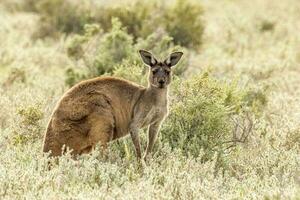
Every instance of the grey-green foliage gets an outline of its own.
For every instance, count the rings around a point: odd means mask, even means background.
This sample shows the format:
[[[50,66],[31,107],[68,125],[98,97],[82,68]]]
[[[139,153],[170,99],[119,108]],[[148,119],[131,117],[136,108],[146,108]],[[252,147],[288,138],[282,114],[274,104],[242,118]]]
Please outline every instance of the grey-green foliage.
[[[176,81],[173,85],[170,113],[162,128],[162,139],[163,143],[167,143],[173,148],[182,150],[185,154],[197,157],[202,148],[205,153],[203,159],[210,159],[216,152],[220,155],[225,154],[227,148],[235,146],[238,141],[242,142],[244,138],[237,139],[233,137],[238,137],[237,133],[234,129],[236,125],[232,117],[237,117],[244,120],[245,116],[245,112],[250,112],[252,116],[252,107],[250,103],[253,99],[248,97],[244,91],[246,88],[242,90],[237,87],[236,84],[218,80],[212,77],[207,72],[185,81]],[[251,124],[247,124],[244,128],[250,128]],[[261,101],[257,97],[255,101]]]
[[[132,81],[136,83],[142,84],[142,85],[146,86],[147,82],[147,78],[145,72],[147,70],[145,66],[144,68],[141,63],[142,62],[138,62],[134,61],[132,62],[128,60],[124,60],[121,64],[117,65],[113,73],[114,76],[123,78],[127,80]]]
[[[11,137],[11,142],[16,145],[19,144],[24,144],[28,142],[31,142],[38,139],[41,139],[41,132],[42,128],[40,124],[40,120],[43,119],[44,115],[40,109],[39,105],[35,105],[31,106],[25,107],[20,107],[17,112],[18,118],[19,116],[19,121],[16,125],[14,129],[14,134],[12,138]]]
[[[154,31],[158,28],[165,30],[174,40],[175,44],[181,45],[187,47],[197,49],[202,43],[202,37],[204,29],[202,18],[203,10],[201,4],[189,1],[183,0],[176,0],[175,4],[171,4],[167,1],[163,3],[159,3],[155,5],[153,9],[160,12],[156,14],[149,13],[148,19],[150,18],[150,20],[147,20],[146,19],[141,31],[141,35],[145,36]]]
[[[174,7],[172,7],[170,11],[166,10],[166,20],[165,18],[166,29],[174,39],[177,44],[191,48],[195,48],[199,47],[202,43],[202,36],[204,29],[203,22],[201,18],[203,11],[201,5],[197,4],[191,4],[185,0],[177,0],[177,1]]]
[[[152,51],[160,60],[165,59],[170,52],[178,50],[184,51],[185,55],[181,62],[174,68],[175,75],[180,76],[186,70],[188,66],[187,62],[189,54],[187,50],[181,46],[175,45],[172,38],[162,31],[157,31],[150,35],[145,39],[138,39],[135,43],[133,38],[122,25],[120,21],[115,17],[112,21],[113,26],[111,30],[105,33],[100,29],[102,28],[95,24],[85,26],[85,32],[82,34],[73,36],[70,40],[67,49],[68,55],[75,61],[74,67],[70,68],[66,71],[66,83],[70,86],[84,78],[96,77],[105,74],[120,76],[140,83],[145,83],[144,79],[146,71],[146,69],[140,60],[138,53],[138,49],[146,49]],[[79,70],[78,65],[83,66],[84,70]]]
[[[91,9],[92,7],[89,1],[82,1],[58,0],[42,0],[35,2],[35,7],[37,12],[41,15],[40,20],[39,26],[39,30],[36,32],[35,37],[45,37],[50,35],[54,36],[58,35],[58,32],[62,32],[69,33],[73,32],[77,33],[83,31],[84,25],[92,21],[93,17],[92,15],[93,13]]]
[[[260,24],[259,29],[262,33],[263,32],[273,31],[275,27],[276,23],[272,22],[273,21],[263,20]]]
[[[111,22],[113,18],[118,18],[127,29],[129,33],[135,40],[140,37],[146,38],[146,37],[159,29],[163,29],[174,39],[174,43],[183,46],[197,49],[201,46],[204,27],[202,19],[203,11],[201,3],[189,0],[176,0],[175,3],[171,1],[134,1],[128,5],[123,3],[116,5],[103,5],[95,1],[63,0],[29,0],[27,4],[25,0],[14,4],[19,9],[26,11],[32,11],[38,13],[40,16],[39,30],[36,32],[35,37],[58,36],[60,32],[67,33],[83,33],[85,24],[89,24],[94,23],[99,25],[103,28],[105,32],[110,30],[113,26]]]
[[[83,61],[85,72],[78,72],[78,68],[77,70],[76,67],[68,69],[66,82],[68,85],[72,85],[77,82],[83,78],[89,78],[99,76],[105,74],[112,74],[117,65],[119,65],[125,60],[129,60],[131,61],[136,60],[135,55],[134,49],[133,40],[132,36],[127,33],[118,19],[114,18],[112,21],[113,26],[111,30],[107,33],[103,33],[98,25],[94,24],[85,26],[85,32],[81,35],[76,35],[72,37],[67,48],[68,55],[75,60],[75,62],[79,63]],[[74,81],[67,81],[72,79]]]
[[[127,33],[118,19],[114,18],[112,21],[113,25],[111,31],[106,34],[101,38],[100,42],[100,46],[98,50],[99,53],[96,56],[93,64],[95,69],[97,69],[96,74],[99,75],[103,74],[106,72],[112,72],[117,64],[121,63],[125,59],[132,59],[135,54],[133,44],[133,40],[132,36]]]
[[[168,1],[149,1],[147,2],[137,1],[130,5],[121,5],[113,7],[109,7],[96,15],[96,21],[99,21],[107,31],[111,26],[110,21],[113,17],[119,18],[122,23],[135,38],[142,37],[144,38],[159,29],[166,31],[173,39],[175,44],[181,45],[186,47],[197,48],[201,45],[204,27],[202,19],[203,10],[201,4],[190,1],[182,0],[176,0],[175,3]]]

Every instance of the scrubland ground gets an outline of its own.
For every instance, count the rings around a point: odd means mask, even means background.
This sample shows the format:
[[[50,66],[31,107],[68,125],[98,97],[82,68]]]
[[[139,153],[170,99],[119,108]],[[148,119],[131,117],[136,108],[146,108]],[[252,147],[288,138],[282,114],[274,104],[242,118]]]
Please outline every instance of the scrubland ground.
[[[209,113],[204,115],[204,119],[217,119],[217,121],[203,120],[205,130],[195,129],[192,123],[175,130],[171,127],[179,127],[177,119],[195,121],[194,114],[187,113],[185,117],[180,118],[181,110],[180,97],[174,98],[176,91],[170,94],[174,106],[164,126],[154,154],[149,162],[142,167],[136,162],[129,137],[112,144],[108,160],[104,159],[97,150],[90,155],[85,155],[74,161],[67,155],[60,159],[59,164],[48,170],[47,159],[41,152],[44,132],[51,113],[57,101],[74,81],[66,71],[76,70],[87,63],[75,62],[70,56],[67,47],[73,34],[59,34],[54,37],[34,38],[39,26],[39,13],[10,8],[11,2],[7,1],[0,2],[0,79],[1,83],[0,94],[0,199],[7,199],[300,199],[300,44],[300,2],[296,0],[276,1],[246,1],[230,0],[214,1],[205,0],[200,1],[203,11],[204,32],[199,49],[186,45],[189,56],[185,62],[188,67],[174,84],[182,90],[180,80],[190,80],[195,74],[209,71],[213,85],[217,81],[217,86],[202,84],[207,90],[203,98],[212,109],[202,111]],[[212,107],[216,102],[221,104],[218,99],[206,99],[216,88],[220,90],[224,89],[221,84],[234,81],[239,91],[243,92],[243,87],[264,88],[263,99],[266,99],[255,120],[255,126],[245,141],[236,145],[228,151],[211,151],[212,156],[208,159],[202,159],[208,152],[204,147],[209,146],[210,139],[186,139],[185,135],[201,133],[206,134],[214,133],[216,126],[222,131],[224,117],[215,118],[208,115],[213,111],[218,114],[219,110]],[[104,72],[120,75],[126,78],[132,69],[126,63],[115,71]],[[174,144],[177,134],[181,134],[182,141]],[[140,82],[141,76],[131,78]],[[206,90],[199,84],[197,90]],[[200,147],[196,153],[190,149]],[[89,73],[85,71],[84,77],[90,77]],[[136,74],[143,72],[134,68]],[[218,136],[222,137],[223,132],[217,132]],[[143,141],[147,139],[142,131]],[[189,98],[194,99],[193,94],[189,94]],[[192,110],[197,108],[187,107]]]

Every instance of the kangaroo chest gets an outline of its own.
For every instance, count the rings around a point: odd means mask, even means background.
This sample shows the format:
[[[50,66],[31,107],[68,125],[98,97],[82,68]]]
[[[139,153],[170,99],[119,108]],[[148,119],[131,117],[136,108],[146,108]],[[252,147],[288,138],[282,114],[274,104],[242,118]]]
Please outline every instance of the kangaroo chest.
[[[136,105],[134,110],[133,117],[132,121],[130,126],[138,128],[143,128],[148,126],[149,125],[163,120],[167,113],[168,107],[167,109],[168,105],[166,94],[167,91],[162,91],[158,90],[150,91],[146,91],[145,92]]]
[[[138,119],[136,119],[137,125],[140,128],[146,127],[154,122],[158,121],[163,119],[167,112],[167,108],[166,107],[152,106],[151,107],[149,106],[139,113],[137,113]]]
[[[150,109],[148,113],[146,113],[146,114],[142,120],[142,122],[140,126],[142,128],[149,125],[154,122],[164,117],[165,113],[163,108],[159,107],[154,107]]]

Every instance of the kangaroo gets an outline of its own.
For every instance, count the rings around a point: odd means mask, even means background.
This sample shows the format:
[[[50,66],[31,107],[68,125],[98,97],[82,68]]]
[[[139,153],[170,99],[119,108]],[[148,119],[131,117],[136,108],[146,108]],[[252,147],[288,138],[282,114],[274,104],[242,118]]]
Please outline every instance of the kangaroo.
[[[145,159],[151,152],[161,125],[168,112],[168,86],[171,81],[171,68],[177,64],[181,58],[183,54],[182,52],[172,52],[165,61],[161,62],[156,59],[150,52],[143,50],[138,50],[142,60],[149,68],[148,87],[144,87],[120,78],[108,77],[99,77],[83,81],[74,86],[66,92],[57,104],[50,119],[46,130],[43,147],[43,152],[49,152],[51,157],[61,156],[65,152],[64,148],[69,148],[74,156],[90,152],[98,142],[105,151],[109,142],[120,138],[130,134],[135,148],[135,152],[138,159],[142,159],[142,154],[139,136],[139,129],[148,127],[148,140],[146,150],[143,159]]]

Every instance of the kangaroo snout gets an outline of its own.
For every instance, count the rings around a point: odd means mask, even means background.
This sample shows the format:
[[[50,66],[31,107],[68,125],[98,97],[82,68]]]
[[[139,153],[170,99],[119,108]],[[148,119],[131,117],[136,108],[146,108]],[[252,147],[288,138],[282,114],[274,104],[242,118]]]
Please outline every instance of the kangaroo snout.
[[[165,84],[165,81],[163,80],[159,80],[158,83],[158,87],[160,88],[164,88]]]
[[[164,84],[165,82],[165,80],[161,79],[158,81],[160,84]]]
[[[163,80],[159,80],[158,83],[162,85],[166,82]]]

